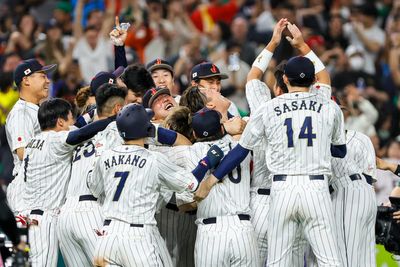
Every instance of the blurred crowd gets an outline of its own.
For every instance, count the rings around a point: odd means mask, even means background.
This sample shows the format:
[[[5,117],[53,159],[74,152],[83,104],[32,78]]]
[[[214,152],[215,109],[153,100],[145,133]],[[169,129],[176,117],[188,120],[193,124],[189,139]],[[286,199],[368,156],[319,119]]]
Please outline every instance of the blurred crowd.
[[[346,129],[357,130],[371,136],[377,156],[400,162],[400,98],[400,0],[206,0],[66,0],[62,1],[48,0],[5,0],[0,3],[0,159],[0,183],[7,183],[11,178],[12,162],[4,132],[4,125],[7,114],[19,96],[13,85],[13,71],[21,60],[34,57],[46,64],[58,64],[57,70],[52,77],[51,96],[64,98],[73,103],[78,89],[89,84],[98,71],[114,71],[114,48],[108,36],[114,25],[114,19],[117,15],[121,22],[131,23],[125,45],[128,63],[147,63],[158,58],[166,59],[174,68],[175,86],[171,92],[176,95],[181,94],[189,84],[190,80],[188,76],[193,66],[205,60],[212,61],[221,71],[229,75],[229,79],[223,80],[221,93],[235,103],[243,117],[250,114],[245,95],[246,76],[254,59],[270,40],[275,22],[284,17],[299,26],[308,44],[323,61],[331,75],[333,89],[343,100],[348,109],[346,116]],[[274,83],[273,68],[283,60],[295,55],[295,51],[287,40],[283,39],[264,77],[264,81],[272,88]],[[391,176],[377,183],[377,191],[384,192],[386,187],[392,187],[395,180]]]

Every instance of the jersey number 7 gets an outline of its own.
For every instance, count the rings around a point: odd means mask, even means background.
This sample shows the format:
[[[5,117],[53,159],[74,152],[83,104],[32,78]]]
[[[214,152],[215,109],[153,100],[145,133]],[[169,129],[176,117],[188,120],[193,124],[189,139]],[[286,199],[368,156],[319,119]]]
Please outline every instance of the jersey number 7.
[[[121,178],[117,186],[117,188],[114,195],[113,200],[114,201],[118,201],[120,197],[122,190],[125,184],[127,178],[129,174],[129,172],[116,172],[114,178]]]
[[[313,128],[312,127],[312,117],[310,116],[305,117],[305,118],[299,134],[299,139],[307,139],[307,146],[313,146],[313,139],[317,138],[316,137],[316,134],[312,132]],[[284,124],[287,127],[286,131],[288,140],[288,146],[289,148],[294,147],[293,140],[293,135],[292,118],[286,118]]]

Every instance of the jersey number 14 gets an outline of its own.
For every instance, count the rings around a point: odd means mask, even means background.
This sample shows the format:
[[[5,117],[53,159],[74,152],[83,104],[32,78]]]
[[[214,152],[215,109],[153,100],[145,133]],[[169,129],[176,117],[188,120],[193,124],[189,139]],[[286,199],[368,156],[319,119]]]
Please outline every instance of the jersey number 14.
[[[317,138],[316,137],[316,134],[312,132],[312,117],[310,116],[305,117],[305,118],[299,134],[299,139],[307,139],[307,146],[313,146],[313,139]],[[286,130],[288,142],[288,146],[289,148],[294,147],[293,140],[293,135],[292,118],[286,118],[284,124],[286,126]]]

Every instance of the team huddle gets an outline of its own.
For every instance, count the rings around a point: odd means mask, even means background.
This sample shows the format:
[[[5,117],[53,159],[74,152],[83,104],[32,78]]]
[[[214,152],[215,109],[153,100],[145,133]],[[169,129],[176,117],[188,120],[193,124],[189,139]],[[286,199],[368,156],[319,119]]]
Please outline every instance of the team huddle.
[[[304,41],[300,29],[283,18],[275,26],[272,38],[254,62],[247,76],[246,97],[251,113],[250,118],[241,119],[234,104],[220,94],[221,80],[227,78],[211,61],[194,66],[190,76],[193,84],[180,96],[171,96],[169,80],[173,80],[173,69],[164,59],[149,62],[145,75],[140,68],[128,66],[122,74],[119,67],[114,73],[101,72],[91,81],[90,92],[81,115],[75,121],[72,107],[67,101],[55,98],[47,100],[49,81],[46,75],[56,66],[43,66],[34,59],[23,61],[15,71],[15,82],[20,92],[20,98],[7,118],[6,133],[14,158],[14,178],[7,191],[8,203],[19,218],[26,218],[29,228],[30,257],[33,266],[56,266],[59,248],[67,266],[306,266],[375,266],[375,194],[372,186],[375,176],[375,153],[370,139],[361,133],[344,129],[343,107],[338,99],[331,96],[330,77],[323,64]],[[292,46],[298,49],[300,55],[278,65],[274,73],[276,81],[274,88],[269,88],[261,80],[286,28],[292,37],[286,37]],[[156,84],[142,95],[131,94],[132,75],[148,77]],[[121,29],[112,31],[112,37],[118,40]],[[133,86],[146,86],[146,82],[137,80]]]

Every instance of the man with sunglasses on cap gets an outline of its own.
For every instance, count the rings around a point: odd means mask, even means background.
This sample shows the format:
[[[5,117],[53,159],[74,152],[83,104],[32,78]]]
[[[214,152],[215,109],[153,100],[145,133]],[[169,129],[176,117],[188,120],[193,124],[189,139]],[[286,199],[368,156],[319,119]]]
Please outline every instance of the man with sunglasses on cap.
[[[40,103],[49,96],[49,92],[50,82],[47,75],[56,68],[56,65],[42,66],[37,59],[29,59],[19,64],[14,72],[14,81],[20,95],[20,99],[16,103],[8,115],[6,121],[6,137],[12,153],[14,161],[13,175],[15,178],[8,187],[7,194],[7,199],[12,210],[17,213],[24,210],[22,195],[23,185],[24,187],[23,179],[17,177],[21,165],[25,148],[31,138],[40,133],[40,128],[37,116]]]

